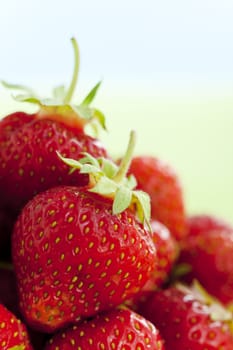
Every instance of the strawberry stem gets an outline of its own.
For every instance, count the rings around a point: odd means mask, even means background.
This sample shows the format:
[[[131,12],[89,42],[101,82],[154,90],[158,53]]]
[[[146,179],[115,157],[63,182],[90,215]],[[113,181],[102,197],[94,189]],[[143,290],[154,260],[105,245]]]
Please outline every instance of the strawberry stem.
[[[136,134],[134,130],[132,130],[130,134],[130,137],[126,152],[124,156],[121,161],[119,168],[116,174],[113,179],[115,182],[119,183],[124,179],[127,174],[132,158],[135,147],[136,139]]]
[[[74,60],[75,58],[74,69],[72,79],[72,80],[69,87],[67,92],[64,98],[64,104],[69,104],[71,100],[77,84],[79,70],[80,60],[79,48],[77,42],[75,38],[71,38],[71,42],[74,50]]]

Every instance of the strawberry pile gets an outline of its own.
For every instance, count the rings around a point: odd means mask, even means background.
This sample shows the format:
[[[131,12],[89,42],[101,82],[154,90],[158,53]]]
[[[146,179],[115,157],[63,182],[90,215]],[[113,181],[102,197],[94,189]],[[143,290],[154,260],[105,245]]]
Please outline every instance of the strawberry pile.
[[[131,131],[127,149],[120,161],[114,160],[97,136],[90,136],[87,132],[87,123],[95,132],[100,126],[105,128],[105,118],[101,111],[91,106],[100,84],[96,85],[78,106],[71,102],[78,78],[79,52],[76,40],[72,39],[75,57],[74,73],[69,88],[55,88],[53,99],[41,99],[26,87],[4,83],[6,87],[24,92],[16,97],[24,102],[37,104],[38,109],[32,114],[19,111],[4,117],[0,123],[0,349],[5,350],[118,350],[233,350],[233,226],[211,215],[187,216],[181,183],[174,169],[162,160],[150,155],[134,156],[135,132]]]

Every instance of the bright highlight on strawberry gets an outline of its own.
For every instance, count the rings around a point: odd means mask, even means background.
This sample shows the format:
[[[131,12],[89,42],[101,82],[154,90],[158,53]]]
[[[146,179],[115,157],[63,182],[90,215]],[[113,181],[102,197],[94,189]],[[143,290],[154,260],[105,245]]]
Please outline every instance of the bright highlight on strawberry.
[[[16,111],[0,120],[0,350],[233,350],[233,226],[207,213],[196,216],[188,216],[181,179],[169,164],[151,154],[135,155],[136,133],[131,131],[127,148],[120,162],[113,159],[98,137],[98,127],[106,128],[104,114],[92,104],[100,86],[100,82],[79,102],[74,101],[76,87],[78,80],[80,56],[77,41],[71,38],[74,55],[74,67],[70,85],[55,87],[50,98],[41,97],[28,87],[2,82],[5,87],[19,93],[15,97],[19,102],[35,104],[37,111],[31,114],[24,111]],[[88,133],[86,125],[91,126],[93,133]]]

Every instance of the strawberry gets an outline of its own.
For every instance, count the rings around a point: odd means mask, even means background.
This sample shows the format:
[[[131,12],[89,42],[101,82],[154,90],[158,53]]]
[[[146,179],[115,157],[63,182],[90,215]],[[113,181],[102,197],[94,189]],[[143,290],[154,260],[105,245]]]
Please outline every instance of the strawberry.
[[[168,228],[175,239],[179,240],[186,235],[186,220],[184,204],[182,190],[180,182],[177,176],[172,168],[159,159],[151,156],[138,156],[132,159],[130,169],[130,173],[134,175],[138,184],[138,188],[148,193],[151,199],[151,217],[161,222]]]
[[[172,269],[176,260],[178,256],[178,248],[177,243],[172,237],[169,230],[162,224],[158,221],[152,220],[151,223],[152,233],[152,237],[156,250],[157,257],[156,262],[156,267],[152,272],[149,280],[137,294],[131,299],[126,301],[126,304],[135,310],[137,310],[137,306],[140,301],[145,299],[149,295],[151,291],[156,290],[167,282]]]
[[[157,254],[157,267],[152,273],[150,281],[154,287],[153,289],[157,288],[161,286],[166,282],[168,278],[172,268],[178,256],[178,246],[176,242],[171,235],[170,231],[162,224],[156,220],[152,220],[151,224],[152,230],[152,238],[154,242],[156,248]]]
[[[144,221],[149,219],[147,211],[149,204],[149,199],[147,195],[139,191],[131,191],[135,184],[131,177],[125,178],[125,174],[128,169],[127,162],[134,143],[133,133],[126,155],[119,168],[112,162],[102,158],[96,159],[88,155],[83,159],[84,163],[66,159],[62,159],[74,167],[81,168],[80,172],[89,174],[90,182],[89,186],[81,188],[73,186],[60,186],[46,191],[34,197],[23,209],[16,223],[12,241],[12,252],[18,285],[21,309],[29,325],[46,332],[52,332],[78,320],[92,316],[99,312],[110,308],[119,304],[137,292],[146,282],[155,266],[156,260],[155,247],[152,240],[151,235],[139,220]],[[105,171],[109,173],[109,177],[104,176]]]
[[[213,222],[205,226],[207,230],[195,229],[191,229],[188,236],[181,242],[181,250],[178,264],[186,264],[190,267],[190,271],[182,277],[184,281],[191,282],[194,278],[198,279],[208,292],[226,304],[233,302],[233,274],[232,263],[233,241],[233,229],[229,226],[218,222],[213,224]],[[214,227],[211,229],[208,227]],[[197,226],[195,222],[193,223]]]
[[[15,274],[13,270],[12,265],[4,263],[0,264],[0,303],[6,307],[10,311],[18,318],[21,318],[18,302],[16,282]],[[46,338],[47,337],[43,334],[35,331],[27,327],[28,334],[34,349],[37,350],[43,350]]]
[[[54,350],[58,349],[69,350],[74,349],[97,350],[101,349],[105,350],[109,349],[142,350],[146,349],[155,350],[164,350],[163,341],[157,329],[148,321],[134,312],[128,309],[116,309],[97,315],[94,319],[85,321],[53,336],[44,350]]]
[[[218,217],[211,215],[201,214],[199,215],[194,215],[187,218],[187,223],[188,231],[187,236],[193,236],[202,234],[202,232],[210,231],[211,230],[220,229],[233,230],[233,227],[227,222]]]
[[[30,343],[26,328],[22,322],[18,319],[0,303],[0,342],[1,350],[32,350],[32,347]]]
[[[74,175],[69,175],[69,169],[57,156],[56,151],[59,151],[63,156],[78,159],[82,156],[82,152],[88,152],[95,157],[106,156],[106,151],[99,141],[85,133],[84,126],[95,117],[104,125],[104,119],[103,115],[100,111],[89,106],[95,96],[100,84],[97,84],[79,106],[74,106],[70,101],[74,91],[78,70],[78,50],[76,41],[73,38],[73,43],[76,61],[74,75],[70,87],[67,92],[61,88],[55,90],[56,99],[52,100],[42,100],[32,95],[21,98],[24,102],[36,103],[39,107],[36,113],[30,114],[22,112],[16,112],[5,117],[0,123],[0,189],[1,193],[0,208],[13,209],[17,214],[25,204],[30,199],[36,194],[51,187],[64,184],[70,185],[74,183],[77,185],[83,185],[87,183],[87,176],[80,175],[77,170]],[[19,86],[12,85],[7,84],[7,87],[20,88]],[[59,100],[58,98],[59,93],[61,95]]]
[[[186,288],[173,286],[167,289],[155,292],[147,299],[145,303],[141,305],[141,310],[142,315],[152,322],[159,330],[166,343],[164,343],[166,350],[179,350],[183,349],[202,350],[214,350],[216,349],[229,350],[233,349],[233,338],[229,328],[228,322],[232,322],[232,314],[227,311],[213,308],[200,299],[190,290]]]

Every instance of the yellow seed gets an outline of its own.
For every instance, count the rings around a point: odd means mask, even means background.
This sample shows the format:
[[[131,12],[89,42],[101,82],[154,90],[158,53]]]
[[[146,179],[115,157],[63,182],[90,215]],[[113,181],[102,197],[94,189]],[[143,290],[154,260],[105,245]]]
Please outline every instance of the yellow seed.
[[[53,221],[50,226],[53,228],[57,226],[57,221]]]
[[[77,282],[78,278],[79,277],[75,276],[72,278],[72,282],[74,283]]]
[[[68,236],[68,240],[72,240],[74,236],[71,232]]]
[[[83,214],[81,218],[81,222],[85,222],[87,218],[87,215],[85,214]]]

